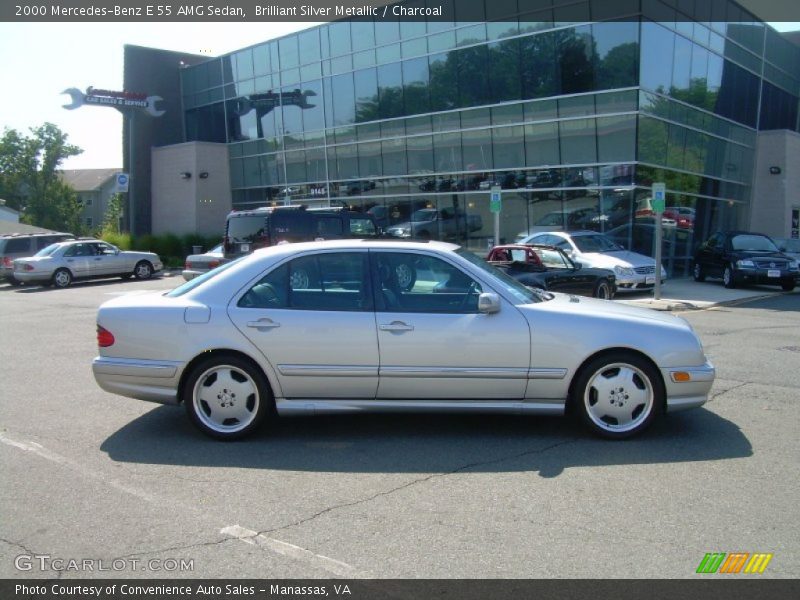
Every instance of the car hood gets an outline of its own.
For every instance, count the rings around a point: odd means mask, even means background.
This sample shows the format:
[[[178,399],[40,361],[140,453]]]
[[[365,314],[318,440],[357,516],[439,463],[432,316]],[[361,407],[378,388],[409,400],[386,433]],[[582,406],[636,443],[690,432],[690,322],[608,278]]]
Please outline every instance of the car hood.
[[[634,252],[626,250],[620,250],[601,253],[595,252],[581,253],[577,259],[581,262],[590,266],[612,269],[616,266],[620,266],[624,267],[629,266],[635,267],[650,266],[654,265],[654,259],[650,257]]]
[[[593,318],[633,322],[659,324],[680,329],[692,329],[686,320],[670,312],[628,305],[623,303],[559,293],[552,293],[553,299],[545,302],[526,306],[533,307],[535,311],[544,310],[558,312],[563,314],[582,315]]]
[[[780,252],[747,250],[733,250],[729,253],[732,258],[737,260],[742,259],[769,259],[792,260],[792,258],[786,254]]]

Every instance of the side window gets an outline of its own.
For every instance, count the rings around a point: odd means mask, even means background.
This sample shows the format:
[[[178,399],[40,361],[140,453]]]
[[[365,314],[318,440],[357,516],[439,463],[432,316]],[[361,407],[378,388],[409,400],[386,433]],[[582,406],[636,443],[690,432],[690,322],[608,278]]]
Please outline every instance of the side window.
[[[273,270],[246,292],[237,305],[244,308],[285,309],[327,311],[361,311],[372,310],[371,294],[367,274],[367,253],[327,253],[297,258]]]
[[[357,237],[366,236],[373,237],[377,235],[377,231],[374,222],[368,218],[350,217],[350,234]]]
[[[74,244],[67,249],[64,254],[65,257],[81,257],[90,256],[94,254],[92,248],[87,244]]]
[[[477,313],[478,295],[483,291],[480,284],[458,268],[440,259],[420,254],[381,252],[372,252],[373,261],[379,293],[377,296],[379,301],[378,311],[385,312],[448,313]]]
[[[323,237],[331,237],[329,236],[341,237],[343,233],[343,228],[342,219],[335,216],[317,217],[316,235]]]
[[[97,254],[102,255],[115,255],[115,250],[110,245],[106,244],[94,244],[94,247]]]
[[[38,251],[44,248],[57,241],[55,237],[49,236],[44,236],[36,238],[36,247]]]

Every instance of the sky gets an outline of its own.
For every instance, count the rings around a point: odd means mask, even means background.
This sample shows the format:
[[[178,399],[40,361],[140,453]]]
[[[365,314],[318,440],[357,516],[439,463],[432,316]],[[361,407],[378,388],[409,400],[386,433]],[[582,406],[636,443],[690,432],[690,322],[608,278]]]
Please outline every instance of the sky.
[[[130,44],[215,56],[316,25],[312,23],[131,23],[0,23],[0,77],[5,91],[0,94],[0,131],[11,128],[27,134],[30,128],[51,121],[67,134],[69,142],[83,149],[83,153],[64,162],[62,169],[122,168],[122,116],[118,111],[103,107],[85,106],[75,110],[61,108],[70,98],[62,93],[67,88],[76,87],[83,90],[89,86],[102,89],[121,90],[123,75],[123,45]],[[800,22],[790,23],[771,23],[780,31],[800,30]]]

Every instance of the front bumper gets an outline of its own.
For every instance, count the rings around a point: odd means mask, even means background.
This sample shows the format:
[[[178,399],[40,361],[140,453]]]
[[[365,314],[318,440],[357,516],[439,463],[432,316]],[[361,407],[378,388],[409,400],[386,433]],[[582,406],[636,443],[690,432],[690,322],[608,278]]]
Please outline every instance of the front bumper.
[[[742,284],[773,285],[800,284],[800,275],[797,271],[779,270],[780,275],[775,277],[770,277],[768,271],[764,269],[759,269],[739,268],[734,273],[734,278],[736,282]]]
[[[666,406],[667,412],[675,412],[701,406],[706,403],[715,378],[715,369],[712,363],[707,360],[703,366],[661,368],[666,390]],[[688,380],[682,381],[681,380],[688,376]]]
[[[648,284],[646,275],[638,275],[633,277],[617,275],[616,283],[618,292],[632,292],[646,290],[652,290],[656,283],[653,281]],[[661,284],[663,285],[667,279],[662,277]]]
[[[96,381],[101,388],[108,392],[137,399],[165,404],[176,404],[180,401],[177,396],[178,385],[185,365],[181,362],[115,358],[98,356],[93,360],[92,369]]]

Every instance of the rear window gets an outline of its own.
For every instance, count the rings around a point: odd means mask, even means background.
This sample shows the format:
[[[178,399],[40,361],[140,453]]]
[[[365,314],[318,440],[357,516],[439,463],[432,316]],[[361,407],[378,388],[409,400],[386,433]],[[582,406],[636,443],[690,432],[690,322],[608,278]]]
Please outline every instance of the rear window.
[[[350,217],[350,234],[358,236],[368,236],[372,237],[377,235],[377,230],[375,224],[371,218]]]
[[[238,216],[229,218],[227,226],[227,236],[233,242],[253,243],[266,235],[266,220],[264,215],[253,215],[251,216]]]
[[[38,257],[49,256],[55,252],[60,246],[58,243],[54,243],[40,250],[34,256]]]
[[[25,252],[29,252],[31,238],[13,238],[4,240],[5,242],[5,247],[0,247],[0,251],[6,254],[11,254]]]

